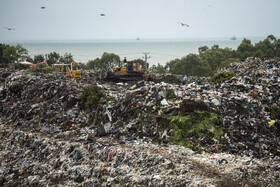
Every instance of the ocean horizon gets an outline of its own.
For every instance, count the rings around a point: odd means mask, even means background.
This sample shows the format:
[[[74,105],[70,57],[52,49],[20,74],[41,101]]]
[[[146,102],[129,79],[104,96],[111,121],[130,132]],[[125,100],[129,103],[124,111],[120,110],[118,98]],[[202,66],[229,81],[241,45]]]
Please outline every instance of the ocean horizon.
[[[218,45],[222,48],[227,48],[236,49],[240,44],[244,38],[251,40],[252,44],[256,43],[266,38],[267,37],[237,37],[236,41],[229,38],[202,38],[170,39],[115,39],[89,40],[30,40],[0,41],[2,43],[13,45],[19,44],[28,50],[28,54],[33,58],[36,55],[42,54],[43,55],[48,54],[51,52],[56,52],[63,56],[66,53],[71,53],[75,61],[84,63],[101,57],[104,52],[113,53],[121,57],[121,61],[125,57],[129,60],[139,59],[139,58],[144,60],[145,53],[147,55],[150,66],[159,64],[164,65],[168,62],[175,59],[179,59],[191,53],[198,54],[198,47],[205,46],[211,47],[214,45]]]

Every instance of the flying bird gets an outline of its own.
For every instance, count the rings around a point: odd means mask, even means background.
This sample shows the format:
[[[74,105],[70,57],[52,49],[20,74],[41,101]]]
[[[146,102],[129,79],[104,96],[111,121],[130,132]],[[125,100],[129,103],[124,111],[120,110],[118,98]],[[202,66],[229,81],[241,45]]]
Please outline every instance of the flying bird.
[[[2,27],[5,28],[8,30],[15,30],[15,29],[7,27]]]
[[[177,23],[183,25],[181,26],[185,26],[189,27],[190,26],[184,23],[179,22]]]
[[[43,6],[42,5],[41,9],[45,9],[47,7]]]
[[[105,14],[100,14],[100,16],[105,16]]]

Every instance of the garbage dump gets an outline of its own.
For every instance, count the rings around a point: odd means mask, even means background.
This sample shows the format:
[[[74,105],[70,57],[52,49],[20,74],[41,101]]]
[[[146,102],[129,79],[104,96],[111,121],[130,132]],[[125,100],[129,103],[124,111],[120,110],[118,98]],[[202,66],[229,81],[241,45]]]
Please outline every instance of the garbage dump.
[[[279,142],[280,126],[280,94],[279,61],[254,58],[247,58],[244,62],[231,64],[216,73],[233,72],[236,76],[215,85],[206,77],[189,77],[186,84],[182,86],[176,77],[159,75],[150,81],[115,83],[103,81],[107,72],[82,71],[82,79],[74,79],[62,73],[40,74],[42,73],[29,74],[23,71],[0,70],[0,104],[1,156],[0,182],[1,186],[29,185],[34,186],[56,185],[61,186],[85,186],[89,185],[106,186],[161,186],[192,185],[219,186],[256,185],[263,186],[279,184],[280,156]]]

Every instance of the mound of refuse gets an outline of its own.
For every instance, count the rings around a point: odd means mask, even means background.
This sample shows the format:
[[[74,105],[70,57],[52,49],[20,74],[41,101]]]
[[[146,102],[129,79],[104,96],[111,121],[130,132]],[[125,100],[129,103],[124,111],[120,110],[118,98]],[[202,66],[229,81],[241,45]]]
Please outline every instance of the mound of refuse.
[[[81,79],[75,79],[63,73],[54,72],[49,74],[33,73],[29,74],[25,71],[0,70],[0,95],[1,137],[6,140],[1,142],[1,165],[0,176],[2,185],[19,185],[21,181],[26,185],[97,185],[157,185],[161,186],[178,184],[183,185],[194,185],[198,184],[213,185],[242,185],[242,180],[252,184],[274,184],[279,174],[279,165],[275,164],[280,156],[279,144],[280,132],[280,93],[279,62],[274,60],[262,60],[255,58],[248,58],[244,62],[231,64],[217,72],[232,72],[237,75],[219,84],[211,84],[207,77],[188,77],[187,85],[181,85],[178,76],[157,76],[159,81],[142,81],[131,83],[115,83],[103,81],[107,73],[103,71],[83,71]],[[200,164],[214,167],[221,166],[220,170],[212,172],[213,179],[201,171],[191,171],[189,176],[182,172],[199,168]],[[226,177],[225,168],[228,163],[236,170],[233,176],[236,180]],[[254,167],[271,164],[265,171],[270,172],[269,177]],[[215,163],[208,159],[207,153],[211,153]],[[203,157],[205,163],[198,163],[194,161]],[[234,157],[239,157],[240,163],[234,164]],[[180,156],[187,156],[183,162]],[[188,164],[186,169],[180,163]],[[250,167],[245,166],[250,161]],[[195,180],[194,175],[200,176]],[[175,150],[180,150],[177,155]],[[246,158],[246,163],[241,160]]]
[[[154,83],[166,82],[164,83],[175,84],[179,84],[181,83],[181,79],[178,76],[169,74],[151,74],[150,77],[151,77],[151,81],[156,82]]]
[[[256,77],[254,73],[267,68],[264,77],[278,77],[278,63],[273,60],[262,60],[249,57],[245,62],[231,64],[219,72],[234,70],[237,76],[218,85],[211,85],[206,78],[201,78],[189,77],[187,85],[173,84],[163,82],[141,81],[133,85],[126,83],[98,83],[107,72],[83,72],[83,79],[73,79],[64,73],[39,74],[28,74],[22,70],[6,76],[1,90],[1,105],[0,110],[1,114],[11,125],[34,132],[40,132],[53,133],[55,137],[62,133],[78,129],[87,126],[95,131],[95,136],[114,136],[119,137],[124,136],[135,139],[150,138],[153,142],[164,143],[170,142],[183,144],[196,150],[201,150],[218,152],[222,150],[234,153],[252,155],[259,158],[270,154],[279,156],[278,144],[279,136],[279,122],[277,118],[277,113],[279,106],[279,80],[272,79],[260,80],[260,76]],[[82,98],[85,88],[90,85],[97,85],[98,89],[102,90],[102,94],[96,95],[87,94],[87,98]],[[192,137],[188,134],[184,126],[189,126]],[[203,114],[195,111],[205,111]],[[209,119],[218,119],[213,122]],[[189,121],[195,124],[190,126]],[[92,103],[98,100],[96,104]]]
[[[197,153],[185,147],[174,145],[156,145],[140,140],[123,139],[121,142],[117,142],[113,139],[108,137],[94,140],[88,137],[84,138],[90,130],[86,128],[81,128],[78,136],[71,134],[64,134],[64,139],[45,136],[43,133],[34,133],[8,128],[6,122],[1,121],[1,165],[0,174],[1,178],[0,182],[1,186],[85,186],[127,186],[136,185],[145,186],[149,185],[158,186],[170,186],[183,185],[227,186],[260,185],[265,186],[270,184],[277,185],[279,181],[279,158],[263,159],[259,160],[244,156],[233,155],[224,153],[219,154],[203,153]]]
[[[255,83],[267,83],[269,84],[278,83],[280,71],[280,65],[279,61],[272,59],[262,60],[259,58],[249,57],[251,58],[247,58],[244,62],[238,62],[232,63],[229,65],[225,67],[218,70],[217,73],[224,72],[232,72],[243,78],[247,78],[248,80],[247,81],[254,79]]]

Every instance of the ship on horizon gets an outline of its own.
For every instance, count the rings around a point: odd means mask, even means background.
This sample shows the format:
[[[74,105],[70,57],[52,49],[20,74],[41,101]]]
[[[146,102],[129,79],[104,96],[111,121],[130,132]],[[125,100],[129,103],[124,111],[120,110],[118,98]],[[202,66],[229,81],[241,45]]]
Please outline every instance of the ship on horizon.
[[[236,40],[236,37],[234,36],[230,38],[232,39],[230,40]]]

